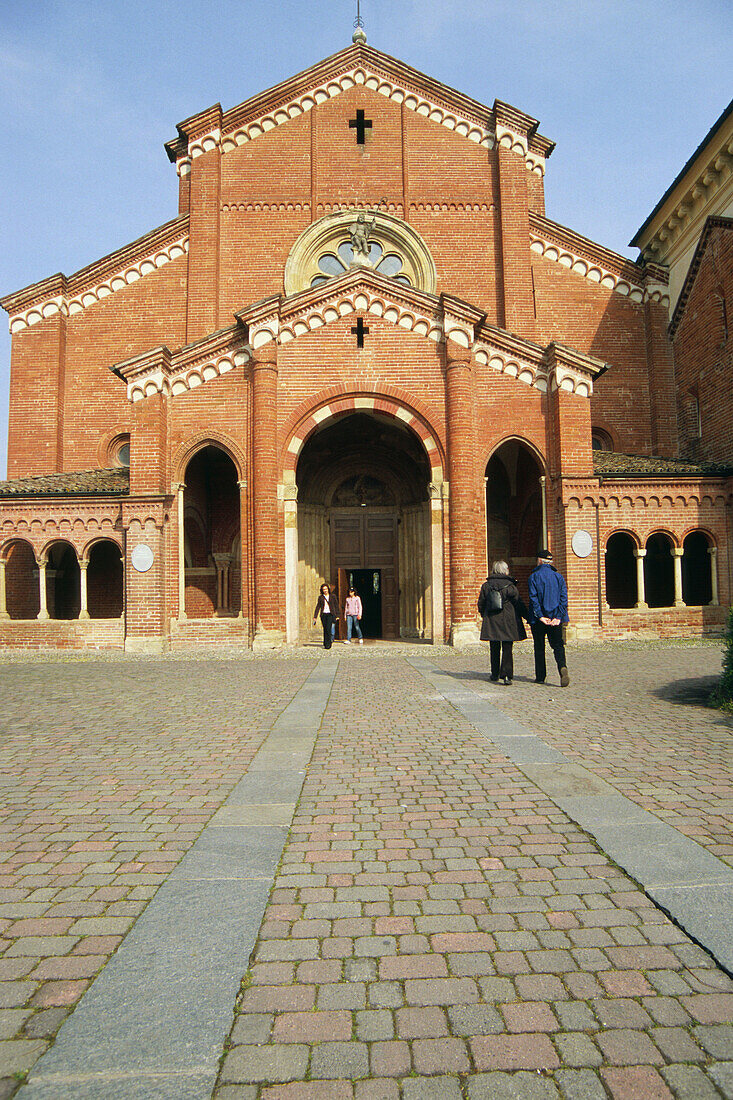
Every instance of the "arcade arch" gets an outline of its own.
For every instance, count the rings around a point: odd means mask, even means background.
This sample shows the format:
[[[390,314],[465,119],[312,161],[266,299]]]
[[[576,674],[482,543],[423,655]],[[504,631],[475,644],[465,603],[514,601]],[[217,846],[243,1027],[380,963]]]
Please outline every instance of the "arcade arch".
[[[289,641],[294,632],[305,638],[311,632],[312,613],[322,581],[337,585],[341,608],[350,583],[357,589],[364,605],[364,637],[443,639],[442,536],[435,538],[432,512],[441,502],[433,481],[436,469],[424,442],[425,437],[396,414],[357,406],[322,421],[308,436],[297,455],[292,510],[297,507],[297,520],[288,523],[286,490],[286,538],[289,528],[297,537],[297,593],[290,593],[290,599],[297,599],[297,624],[294,613],[288,615]]]
[[[185,467],[183,487],[183,547],[186,618],[233,617],[241,611],[240,517],[240,498],[237,468],[233,459],[223,448],[208,442],[189,458]]]
[[[513,437],[499,445],[490,457],[485,470],[487,542],[487,566],[489,570],[493,561],[506,559],[514,576],[525,584],[536,563],[537,552],[546,540],[546,523],[543,501],[543,467],[535,452],[522,440]]]

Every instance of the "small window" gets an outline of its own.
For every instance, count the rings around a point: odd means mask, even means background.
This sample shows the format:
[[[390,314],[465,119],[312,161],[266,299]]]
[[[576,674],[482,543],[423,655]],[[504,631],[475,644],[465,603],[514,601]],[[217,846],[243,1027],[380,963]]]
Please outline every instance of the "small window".
[[[122,434],[114,437],[110,443],[107,450],[107,457],[109,466],[116,467],[130,467],[130,438],[129,434]]]
[[[593,450],[606,451],[611,452],[613,448],[611,437],[607,432],[599,428],[592,428],[592,446]]]

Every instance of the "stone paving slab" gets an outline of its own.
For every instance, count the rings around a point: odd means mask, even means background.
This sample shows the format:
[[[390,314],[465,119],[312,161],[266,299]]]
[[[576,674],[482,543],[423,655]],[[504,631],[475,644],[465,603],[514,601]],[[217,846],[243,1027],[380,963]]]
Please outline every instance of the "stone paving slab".
[[[233,1001],[241,976],[241,958],[256,938],[272,880],[288,831],[287,826],[262,825],[258,829],[221,824],[221,813],[243,810],[242,793],[235,788],[231,808],[227,800],[218,812],[219,820],[206,827],[169,877],[59,1033],[53,1046],[36,1064],[26,1085],[18,1093],[20,1100],[67,1093],[90,1100],[136,1096],[144,1079],[155,1096],[209,1097],[213,1087]],[[282,772],[294,778],[313,745],[333,680],[336,662],[322,661],[283,712],[251,762],[250,776],[264,758],[283,757]],[[299,720],[293,738],[287,735],[295,711]]]

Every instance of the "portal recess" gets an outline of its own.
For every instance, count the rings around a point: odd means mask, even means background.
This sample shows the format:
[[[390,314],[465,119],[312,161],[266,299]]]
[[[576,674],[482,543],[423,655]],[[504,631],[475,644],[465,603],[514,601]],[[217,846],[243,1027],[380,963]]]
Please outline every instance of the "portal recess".
[[[391,639],[400,637],[429,638],[433,637],[430,484],[430,466],[421,442],[410,429],[386,415],[355,412],[331,421],[311,436],[300,454],[297,467],[298,597],[299,637],[303,640],[311,635],[312,613],[322,581],[337,586],[342,609],[349,583],[366,588],[361,598],[369,594],[373,616],[372,635]]]

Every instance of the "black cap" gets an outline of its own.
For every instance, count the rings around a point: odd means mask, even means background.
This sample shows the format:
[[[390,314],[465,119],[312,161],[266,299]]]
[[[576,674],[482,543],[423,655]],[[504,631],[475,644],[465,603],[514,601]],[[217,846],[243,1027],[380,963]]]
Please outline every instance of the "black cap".
[[[547,549],[540,549],[537,554],[538,558],[548,561],[552,561],[553,557],[552,552]]]

